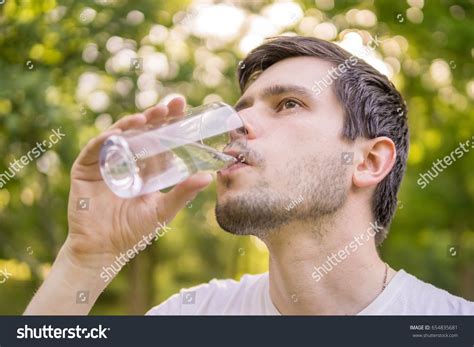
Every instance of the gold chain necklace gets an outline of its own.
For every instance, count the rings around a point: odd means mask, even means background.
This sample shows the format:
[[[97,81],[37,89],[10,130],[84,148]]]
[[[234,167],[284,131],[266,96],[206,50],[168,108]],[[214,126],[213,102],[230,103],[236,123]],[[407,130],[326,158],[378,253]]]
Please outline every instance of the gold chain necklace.
[[[389,264],[385,263],[385,272],[383,285],[381,293],[382,292],[385,290],[385,289],[387,285],[388,269],[388,265]]]

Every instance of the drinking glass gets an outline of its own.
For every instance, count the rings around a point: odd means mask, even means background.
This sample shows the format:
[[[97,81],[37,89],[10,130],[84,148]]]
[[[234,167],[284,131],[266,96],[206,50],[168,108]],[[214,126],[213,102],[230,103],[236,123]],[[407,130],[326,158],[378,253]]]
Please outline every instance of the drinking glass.
[[[222,152],[236,141],[245,148],[246,142],[244,122],[232,107],[222,102],[214,102],[190,110],[183,116],[172,118],[161,125],[139,129],[131,129],[117,135],[112,135],[105,140],[100,153],[100,169],[102,177],[109,188],[118,196],[124,198],[131,198],[157,191],[173,186],[199,171],[216,171],[227,167],[240,160]]]

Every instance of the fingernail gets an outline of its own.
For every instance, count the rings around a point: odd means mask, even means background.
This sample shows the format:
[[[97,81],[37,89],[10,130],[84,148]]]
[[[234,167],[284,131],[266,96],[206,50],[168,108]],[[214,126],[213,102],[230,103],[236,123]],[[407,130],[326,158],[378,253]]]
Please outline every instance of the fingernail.
[[[213,179],[213,177],[211,173],[203,172],[204,173],[200,173],[200,177],[201,175],[204,180],[204,178],[208,181],[212,181]]]

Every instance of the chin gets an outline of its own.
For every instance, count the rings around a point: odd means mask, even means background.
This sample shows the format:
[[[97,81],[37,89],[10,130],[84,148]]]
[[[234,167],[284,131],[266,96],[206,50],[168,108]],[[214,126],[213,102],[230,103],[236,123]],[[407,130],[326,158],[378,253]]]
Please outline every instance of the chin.
[[[268,190],[268,188],[257,185],[238,192],[236,191],[226,190],[218,195],[215,211],[217,221],[221,228],[230,233],[238,235],[253,235],[262,238],[266,237],[270,231],[279,227],[287,222],[288,216],[280,211],[283,209],[280,201],[274,197]]]

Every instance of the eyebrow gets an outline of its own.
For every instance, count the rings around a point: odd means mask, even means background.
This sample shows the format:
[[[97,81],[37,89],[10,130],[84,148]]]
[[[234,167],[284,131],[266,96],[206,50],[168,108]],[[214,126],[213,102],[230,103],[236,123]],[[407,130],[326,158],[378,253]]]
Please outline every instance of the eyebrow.
[[[273,85],[266,88],[258,94],[262,100],[263,99],[280,95],[285,94],[291,93],[299,95],[307,98],[311,98],[312,94],[310,90],[304,87],[298,85],[284,84],[280,84],[278,85]],[[236,111],[240,111],[242,109],[249,107],[253,101],[254,97],[245,97],[240,99],[235,105],[234,108]]]

